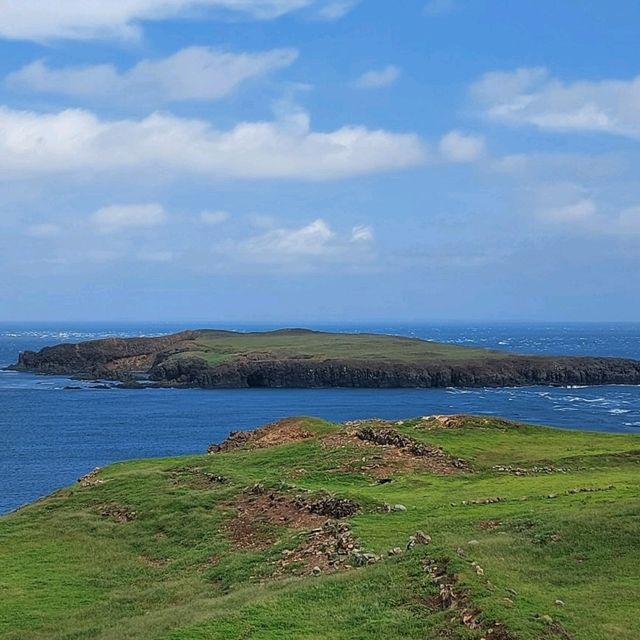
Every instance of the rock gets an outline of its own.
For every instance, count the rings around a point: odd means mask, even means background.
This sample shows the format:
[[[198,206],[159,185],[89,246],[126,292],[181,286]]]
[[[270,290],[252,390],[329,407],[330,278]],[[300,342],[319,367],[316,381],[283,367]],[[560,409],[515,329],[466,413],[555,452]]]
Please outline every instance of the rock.
[[[312,571],[312,574],[315,576],[320,576],[322,572],[322,571],[319,566],[315,566]]]
[[[541,620],[545,622],[547,624],[553,624],[554,621],[552,617],[548,615],[542,615],[541,618]]]
[[[564,601],[563,601],[560,599],[556,599],[555,601],[555,605],[560,607],[564,607],[565,605]]]
[[[403,554],[403,550],[398,547],[396,547],[389,550],[388,553],[389,556],[399,556]]]
[[[468,541],[468,543],[466,543],[470,546],[476,546],[480,544],[478,540],[473,539],[473,540]]]
[[[460,547],[458,547],[456,551],[457,555],[461,557],[465,557],[466,555],[466,553],[464,549]]]
[[[484,575],[484,571],[482,567],[476,562],[473,562],[471,566],[475,569],[475,571],[478,576],[482,576]]]

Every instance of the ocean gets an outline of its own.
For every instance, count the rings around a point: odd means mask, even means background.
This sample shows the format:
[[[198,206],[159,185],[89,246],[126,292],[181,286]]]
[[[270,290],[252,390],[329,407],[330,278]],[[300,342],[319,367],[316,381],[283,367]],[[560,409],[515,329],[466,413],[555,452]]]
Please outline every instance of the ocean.
[[[291,415],[313,415],[337,421],[366,417],[396,419],[422,415],[457,413],[489,414],[568,429],[640,434],[640,387],[622,386],[567,388],[534,387],[494,389],[413,389],[391,390],[344,389],[303,390],[249,389],[243,390],[97,389],[62,378],[0,371],[0,513],[5,513],[72,482],[95,467],[122,460],[203,452],[211,442],[221,442],[231,430],[246,429]],[[616,356],[640,359],[640,324],[509,324],[317,325],[317,329],[390,333],[522,353]],[[184,325],[73,326],[0,324],[0,368],[14,362],[21,350],[34,350],[61,342],[73,342],[110,336],[158,335],[184,329]],[[230,325],[222,328],[261,330],[279,327]]]

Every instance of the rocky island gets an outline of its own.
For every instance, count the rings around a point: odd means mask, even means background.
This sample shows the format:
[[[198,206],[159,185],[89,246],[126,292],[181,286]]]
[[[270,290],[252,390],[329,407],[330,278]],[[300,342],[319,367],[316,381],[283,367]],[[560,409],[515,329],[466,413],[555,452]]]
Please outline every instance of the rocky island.
[[[538,385],[567,385],[640,384],[640,361],[620,358],[522,355],[389,335],[329,333],[298,329],[245,333],[217,330],[188,331],[160,337],[112,338],[47,347],[38,352],[25,351],[10,369],[44,374],[67,375],[82,379],[103,379],[133,383],[143,381],[158,386],[216,388],[314,388],[331,387],[376,388],[488,387]]]

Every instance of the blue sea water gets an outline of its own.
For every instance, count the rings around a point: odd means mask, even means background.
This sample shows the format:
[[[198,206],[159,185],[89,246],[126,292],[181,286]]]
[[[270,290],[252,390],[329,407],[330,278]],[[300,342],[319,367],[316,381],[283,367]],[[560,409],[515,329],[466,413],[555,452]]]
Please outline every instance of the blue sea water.
[[[245,429],[291,415],[315,415],[338,421],[365,417],[400,418],[421,415],[451,413],[493,414],[524,421],[573,429],[640,434],[640,387],[620,386],[575,388],[435,389],[372,390],[360,389],[292,390],[249,389],[245,390],[132,390],[96,389],[85,383],[79,391],[64,388],[72,384],[69,379],[0,371],[0,513],[6,512],[70,483],[95,467],[126,459],[204,452],[209,443],[224,439],[230,430]],[[640,324],[506,324],[502,325],[418,324],[414,325],[385,325],[317,326],[329,330],[370,331],[408,335],[452,343],[525,353],[619,356],[640,359]],[[15,361],[20,351],[40,348],[63,341],[74,342],[114,335],[157,335],[185,328],[165,325],[111,326],[72,326],[0,325],[0,368]],[[275,328],[267,326],[228,326],[237,330]]]

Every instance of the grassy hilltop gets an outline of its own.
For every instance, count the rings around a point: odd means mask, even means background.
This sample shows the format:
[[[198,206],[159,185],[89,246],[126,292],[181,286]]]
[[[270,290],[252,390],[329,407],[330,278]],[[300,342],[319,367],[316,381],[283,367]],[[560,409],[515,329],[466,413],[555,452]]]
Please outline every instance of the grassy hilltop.
[[[552,430],[487,418],[433,418],[390,423],[366,421],[336,425],[316,419],[291,419],[233,438],[209,455],[121,463],[88,475],[75,485],[0,519],[0,637],[6,640],[80,639],[249,640],[311,639],[561,640],[637,640],[640,636],[640,441],[634,437]]]

